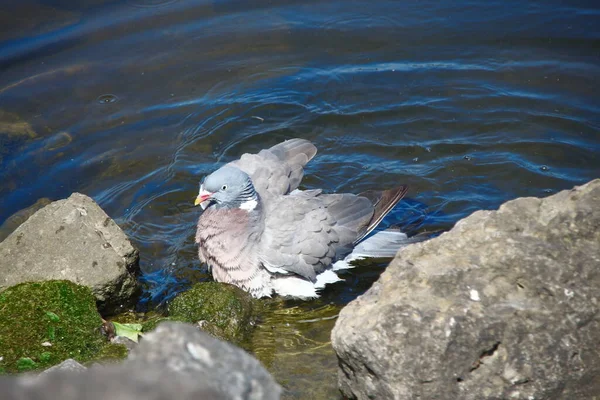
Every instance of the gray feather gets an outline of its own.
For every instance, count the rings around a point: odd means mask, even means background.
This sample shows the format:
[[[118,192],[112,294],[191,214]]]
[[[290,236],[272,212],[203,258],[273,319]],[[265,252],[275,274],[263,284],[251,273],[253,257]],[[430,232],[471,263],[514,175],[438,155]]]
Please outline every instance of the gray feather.
[[[300,183],[304,173],[303,167],[313,158],[317,151],[316,147],[308,141],[303,139],[291,139],[271,147],[270,149],[262,150],[257,154],[244,154],[240,159],[230,163],[248,174],[251,178],[258,193],[265,197],[269,197],[286,194],[296,189]]]

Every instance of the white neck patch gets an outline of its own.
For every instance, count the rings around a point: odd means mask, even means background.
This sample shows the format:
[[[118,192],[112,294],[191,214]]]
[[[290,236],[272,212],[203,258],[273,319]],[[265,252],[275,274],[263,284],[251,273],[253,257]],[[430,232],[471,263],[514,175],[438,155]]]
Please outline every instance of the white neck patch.
[[[255,199],[251,199],[241,203],[239,208],[247,211],[251,211],[255,209],[258,204],[257,200]]]

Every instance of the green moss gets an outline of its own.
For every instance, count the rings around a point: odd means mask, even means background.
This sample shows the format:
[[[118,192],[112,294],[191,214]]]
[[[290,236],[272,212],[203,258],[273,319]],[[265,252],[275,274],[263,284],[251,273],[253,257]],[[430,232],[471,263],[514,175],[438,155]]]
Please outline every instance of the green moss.
[[[47,282],[24,283],[9,288],[0,294],[0,357],[0,370],[10,373],[34,369],[42,369],[59,363],[70,357],[82,363],[93,359],[104,358],[122,358],[127,354],[124,346],[110,344],[100,332],[102,321],[97,311],[95,298],[89,288],[77,285],[69,281],[45,281]]]
[[[201,327],[206,331],[222,339],[241,344],[248,339],[255,322],[256,306],[251,296],[246,292],[232,285],[213,282],[203,282],[197,284],[187,291],[178,295],[168,306],[169,319],[192,323],[203,321]]]
[[[34,369],[37,367],[37,363],[32,360],[32,359],[28,357],[24,357],[19,359],[18,358],[16,365],[18,370],[21,371],[25,371],[29,370]]]
[[[174,318],[167,317],[161,316],[157,316],[155,317],[150,319],[142,323],[142,332],[146,333],[155,329],[157,325],[164,321],[181,321]]]
[[[120,360],[126,358],[128,354],[128,350],[126,346],[119,344],[109,343],[102,347],[102,348],[94,358],[96,360]]]

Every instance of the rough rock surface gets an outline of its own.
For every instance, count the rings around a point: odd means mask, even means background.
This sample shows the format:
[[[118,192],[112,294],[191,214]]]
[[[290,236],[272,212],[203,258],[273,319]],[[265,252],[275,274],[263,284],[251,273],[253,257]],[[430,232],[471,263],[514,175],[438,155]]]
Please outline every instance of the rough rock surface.
[[[343,309],[332,333],[332,342],[339,359],[339,385],[346,397],[362,399],[591,399],[600,397],[600,179],[583,186],[542,199],[522,198],[505,203],[498,211],[479,211],[458,222],[452,230],[430,241],[409,246],[402,250],[370,290]]]
[[[37,211],[46,206],[52,202],[49,198],[41,198],[32,205],[15,213],[7,218],[0,226],[0,242],[4,240],[7,237]]]
[[[75,360],[73,359],[67,359],[61,363],[47,369],[40,374],[41,377],[47,374],[54,374],[60,371],[68,371],[73,373],[77,373],[82,372],[87,370],[87,368]]]
[[[168,322],[159,325],[157,329],[147,335],[125,363],[118,366],[96,367],[74,374],[61,371],[43,375],[37,379],[23,378],[0,378],[0,391],[6,398],[23,400],[46,399],[74,400],[84,398],[91,400],[125,400],[141,398],[152,400],[182,399],[239,400],[276,400],[280,398],[281,389],[259,362],[239,348],[214,338],[187,324]]]
[[[233,398],[246,399],[278,399],[281,389],[271,376],[257,360],[239,348],[215,338],[192,325],[173,322],[166,322],[158,326],[156,330],[146,335],[140,343],[138,348],[132,352],[125,365],[130,369],[142,370],[149,365],[154,365],[164,367],[188,376],[195,382],[201,377],[206,385]]]
[[[54,202],[38,211],[20,226],[0,244],[0,290],[27,281],[55,280],[66,279],[91,288],[98,301],[99,311],[110,314],[117,311],[122,306],[126,306],[138,292],[138,284],[135,276],[138,272],[138,252],[122,231],[91,198],[76,192],[67,199]]]

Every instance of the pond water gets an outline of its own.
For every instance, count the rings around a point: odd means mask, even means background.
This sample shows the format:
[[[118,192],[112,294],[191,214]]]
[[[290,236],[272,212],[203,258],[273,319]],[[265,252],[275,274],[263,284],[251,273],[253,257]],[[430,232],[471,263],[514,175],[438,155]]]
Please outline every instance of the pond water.
[[[200,179],[223,163],[295,136],[312,140],[320,151],[308,167],[303,187],[352,192],[409,184],[409,196],[385,221],[384,226],[397,225],[412,233],[448,229],[459,219],[479,209],[495,209],[504,201],[521,196],[545,196],[600,176],[600,3],[586,2],[490,0],[426,1],[291,1],[81,0],[4,0],[0,6],[0,222],[43,197],[63,199],[75,191],[90,195],[114,218],[140,249],[145,293],[139,309],[152,308],[197,281],[209,279],[206,268],[198,263],[193,237],[199,209],[192,206]],[[346,280],[326,290],[322,299],[311,302],[273,301],[255,337],[255,352],[288,390],[286,398],[336,398],[336,361],[328,341],[339,308],[368,288],[386,265],[379,264],[357,268],[343,275]]]

